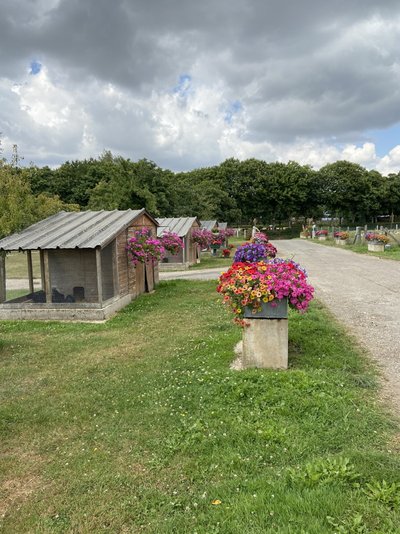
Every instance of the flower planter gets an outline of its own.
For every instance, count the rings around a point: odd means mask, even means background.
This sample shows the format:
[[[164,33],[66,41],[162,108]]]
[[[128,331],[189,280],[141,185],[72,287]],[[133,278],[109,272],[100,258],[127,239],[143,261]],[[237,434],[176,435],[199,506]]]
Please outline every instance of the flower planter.
[[[280,300],[275,299],[270,302],[263,302],[262,305],[261,310],[255,313],[254,314],[254,309],[250,306],[246,306],[244,313],[244,318],[251,319],[287,319],[288,315],[288,298],[284,298]]]
[[[345,246],[347,244],[347,240],[346,239],[342,239],[336,238],[335,240],[335,244],[338,245]]]
[[[318,240],[323,241],[327,240],[327,236],[318,236]]]
[[[210,246],[212,253],[213,256],[217,256],[217,254],[221,246],[220,244],[211,244]]]
[[[373,242],[368,242],[368,251],[377,252],[384,252],[385,248],[385,244],[381,242],[377,241],[371,241]]]

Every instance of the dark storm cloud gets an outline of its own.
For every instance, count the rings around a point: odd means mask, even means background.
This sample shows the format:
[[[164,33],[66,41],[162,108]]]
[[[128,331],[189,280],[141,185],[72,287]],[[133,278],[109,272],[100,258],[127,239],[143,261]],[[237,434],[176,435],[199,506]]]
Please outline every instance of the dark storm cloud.
[[[398,46],[400,35],[400,7],[397,1],[355,0],[323,2],[319,0],[286,1],[270,0],[169,0],[3,0],[0,21],[0,52],[1,76],[18,82],[33,60],[39,62],[56,74],[64,90],[79,92],[79,102],[90,116],[93,130],[97,138],[104,139],[108,133],[105,124],[116,133],[114,139],[122,139],[128,118],[141,133],[137,146],[141,149],[147,141],[151,147],[153,119],[147,109],[141,117],[131,110],[126,115],[112,114],[112,107],[102,108],[103,100],[84,93],[108,82],[135,98],[146,99],[154,92],[171,92],[182,74],[191,74],[194,85],[220,86],[227,100],[240,102],[246,118],[246,139],[252,142],[270,142],[289,143],[298,138],[323,139],[346,139],[353,135],[361,139],[363,130],[388,127],[400,120],[400,50]],[[9,113],[0,112],[0,132],[3,128],[1,122],[10,121]],[[121,127],[112,123],[112,117],[121,121]]]

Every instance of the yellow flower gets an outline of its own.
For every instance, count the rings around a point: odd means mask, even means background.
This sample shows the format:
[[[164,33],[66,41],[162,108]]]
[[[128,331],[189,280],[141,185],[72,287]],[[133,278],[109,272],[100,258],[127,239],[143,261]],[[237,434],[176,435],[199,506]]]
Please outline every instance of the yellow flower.
[[[214,505],[219,505],[221,504],[221,500],[217,499],[213,499],[215,500],[211,501],[211,504]]]

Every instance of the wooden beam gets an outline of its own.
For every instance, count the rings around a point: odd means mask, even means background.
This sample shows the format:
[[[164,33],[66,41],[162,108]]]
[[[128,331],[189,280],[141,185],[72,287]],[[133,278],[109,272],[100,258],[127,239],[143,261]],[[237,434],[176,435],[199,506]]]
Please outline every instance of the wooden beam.
[[[32,255],[30,250],[28,250],[27,253],[28,274],[29,288],[29,292],[32,293],[34,292],[33,273],[32,256]]]
[[[6,301],[6,276],[5,257],[5,253],[0,253],[0,303]]]
[[[112,256],[113,276],[113,280],[114,296],[120,295],[119,294],[120,290],[119,285],[119,279],[118,260],[118,256],[117,239],[115,239],[113,244],[112,251]]]
[[[98,301],[101,305],[103,303],[102,282],[102,277],[101,256],[101,248],[97,246],[96,251],[96,263],[97,283],[98,297]]]
[[[52,301],[52,294],[51,281],[49,263],[49,257],[48,250],[44,250],[43,253],[44,267],[45,287],[46,299],[46,303],[51,303]]]
[[[40,262],[41,280],[41,288],[44,293],[46,289],[45,286],[45,273],[44,258],[44,254],[42,250],[39,251],[40,258]]]

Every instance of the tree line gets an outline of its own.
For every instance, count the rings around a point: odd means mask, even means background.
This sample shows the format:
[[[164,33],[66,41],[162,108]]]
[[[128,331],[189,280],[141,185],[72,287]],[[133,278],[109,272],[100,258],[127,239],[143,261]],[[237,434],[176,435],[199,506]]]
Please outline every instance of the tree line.
[[[374,222],[378,216],[385,215],[394,218],[400,215],[400,173],[383,176],[376,170],[369,170],[356,163],[341,161],[326,165],[318,170],[295,162],[283,163],[278,162],[270,163],[255,159],[241,161],[231,158],[216,166],[195,169],[187,172],[175,172],[161,168],[154,162],[144,159],[134,161],[105,152],[100,157],[67,162],[55,169],[31,165],[24,167],[1,160],[0,166],[0,235],[6,235],[59,210],[135,209],[144,207],[155,216],[174,217],[195,215],[202,219],[215,219],[233,224],[250,224],[254,219],[265,224],[281,223],[290,219],[303,217],[317,219],[326,214],[337,217],[348,224]]]

